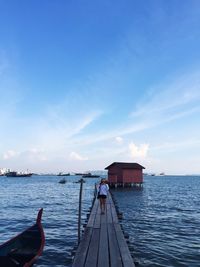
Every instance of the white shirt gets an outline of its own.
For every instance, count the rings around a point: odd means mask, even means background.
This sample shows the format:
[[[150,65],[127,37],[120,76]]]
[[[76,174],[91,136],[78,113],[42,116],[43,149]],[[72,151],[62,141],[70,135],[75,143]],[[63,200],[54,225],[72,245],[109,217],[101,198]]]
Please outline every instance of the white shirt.
[[[102,195],[106,195],[106,197],[109,189],[109,188],[108,184],[101,184],[99,187],[99,194]]]

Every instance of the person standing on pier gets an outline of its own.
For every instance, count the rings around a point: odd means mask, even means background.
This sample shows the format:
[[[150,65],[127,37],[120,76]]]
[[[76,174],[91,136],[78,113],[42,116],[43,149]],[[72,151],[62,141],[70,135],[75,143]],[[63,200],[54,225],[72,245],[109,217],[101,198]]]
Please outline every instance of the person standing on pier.
[[[99,185],[98,194],[98,199],[100,200],[100,204],[101,214],[105,214],[106,200],[109,188],[108,184],[106,183],[106,179],[101,179],[101,181]]]

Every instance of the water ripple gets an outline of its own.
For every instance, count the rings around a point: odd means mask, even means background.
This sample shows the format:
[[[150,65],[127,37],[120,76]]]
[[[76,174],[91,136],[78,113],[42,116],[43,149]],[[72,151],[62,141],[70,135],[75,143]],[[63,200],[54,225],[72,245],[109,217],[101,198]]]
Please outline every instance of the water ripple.
[[[37,212],[42,206],[44,209],[42,221],[46,238],[45,248],[43,254],[34,266],[43,267],[49,266],[58,267],[71,266],[72,259],[71,254],[73,248],[77,243],[78,207],[79,194],[80,184],[74,183],[81,177],[69,177],[67,184],[62,185],[58,183],[58,177],[52,176],[45,177],[39,176],[34,176],[28,179],[20,178],[8,178],[4,177],[0,178],[0,198],[1,202],[0,225],[1,232],[0,241],[1,243],[5,241],[32,225],[36,218]],[[94,180],[84,184],[83,190],[82,217],[82,222],[86,218],[86,214],[93,198]]]
[[[199,203],[200,181],[200,177],[169,177],[147,177],[144,186],[142,190],[122,190],[118,189],[114,191],[114,196],[118,203],[119,208],[124,214],[123,226],[125,231],[129,233],[130,239],[130,244],[134,247],[133,256],[137,266],[144,267],[153,267],[157,266],[164,267],[176,267],[180,266],[189,267],[195,267],[199,266],[200,258],[200,228]]]
[[[125,189],[121,190],[114,190],[114,196],[118,203],[119,208],[123,213],[124,218],[122,222],[124,230],[129,234],[129,242],[130,249],[137,267],[198,267],[200,259],[200,213],[199,204],[200,178],[196,177],[164,176],[166,177],[145,177],[145,182],[142,190]],[[71,251],[77,243],[78,202],[80,185],[75,182],[81,177],[68,177],[65,185],[58,184],[59,178],[54,176],[43,177],[41,176],[34,176],[28,179],[20,178],[12,178],[0,177],[0,228],[1,230],[0,241],[2,243],[31,225],[36,218],[37,211],[42,207],[44,208],[43,218],[42,220],[46,238],[46,242],[44,252],[35,265],[38,267],[70,267],[72,262]],[[94,185],[97,179],[86,179],[83,189],[82,222],[86,219],[86,214],[92,202]]]

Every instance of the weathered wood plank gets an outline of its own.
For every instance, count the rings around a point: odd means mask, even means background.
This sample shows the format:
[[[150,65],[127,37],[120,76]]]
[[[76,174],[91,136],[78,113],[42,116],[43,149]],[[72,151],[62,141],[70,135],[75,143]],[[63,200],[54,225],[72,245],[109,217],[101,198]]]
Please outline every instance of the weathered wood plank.
[[[73,263],[72,267],[83,267],[85,263],[86,258],[89,246],[92,234],[93,229],[92,228],[88,228],[86,227],[83,237],[78,247]]]
[[[101,215],[101,222],[99,223],[101,223],[100,227],[102,227],[102,224],[107,224],[107,211],[105,214]]]
[[[100,201],[96,198],[93,205],[91,212],[91,214],[95,214],[98,208],[99,202]]]
[[[89,247],[89,248],[86,260],[85,267],[92,267],[97,266],[98,255],[99,243],[99,239],[100,229],[93,229],[91,240]]]
[[[109,267],[109,256],[108,239],[108,235],[106,221],[106,216],[102,216],[101,221],[100,237],[99,244],[98,262],[98,267]]]
[[[88,227],[93,227],[96,215],[97,214],[91,214],[88,221],[87,226]]]
[[[108,198],[109,196],[109,200],[111,207],[111,209],[112,219],[114,223],[118,223],[118,217],[116,211],[116,210],[112,197],[110,193],[109,192]]]
[[[107,210],[107,223],[112,223],[113,220],[112,219],[111,206],[111,204],[107,204],[106,206]]]
[[[122,260],[123,264],[123,266],[134,267],[135,267],[135,265],[132,258],[127,244],[122,232],[121,228],[119,224],[114,224],[114,226],[118,243]]]
[[[111,207],[111,211],[112,215],[113,223],[118,223],[118,221],[119,223],[118,218],[115,207],[114,208],[114,204],[112,204]]]
[[[113,224],[107,224],[108,234],[109,247],[110,255],[110,267],[122,267],[122,262],[120,253],[116,236],[115,230]]]
[[[76,253],[72,267],[135,267],[129,250],[127,244],[120,227],[116,211],[110,192],[106,202],[106,213],[101,215],[99,200],[95,199],[88,222],[84,235]]]
[[[105,201],[109,204],[111,204],[112,200],[110,192],[109,192],[107,197],[107,201]]]
[[[100,205],[99,205],[97,210],[95,219],[94,224],[94,228],[100,228],[101,214]]]
[[[94,225],[95,220],[97,212],[99,205],[99,201],[96,199],[92,208],[89,219],[87,225],[87,227],[93,227]]]

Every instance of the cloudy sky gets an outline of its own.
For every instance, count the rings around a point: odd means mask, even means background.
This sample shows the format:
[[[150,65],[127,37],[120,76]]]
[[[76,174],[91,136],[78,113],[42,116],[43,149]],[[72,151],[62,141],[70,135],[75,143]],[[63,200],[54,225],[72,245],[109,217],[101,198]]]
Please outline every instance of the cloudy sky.
[[[114,161],[137,162],[146,167],[146,172],[164,172],[168,174],[191,174],[200,173],[200,1],[175,0],[171,1],[161,0],[78,0],[58,0],[0,0],[0,128],[0,168],[9,168],[20,171],[47,172],[101,170]]]

